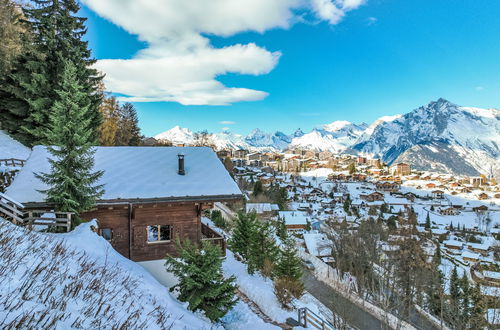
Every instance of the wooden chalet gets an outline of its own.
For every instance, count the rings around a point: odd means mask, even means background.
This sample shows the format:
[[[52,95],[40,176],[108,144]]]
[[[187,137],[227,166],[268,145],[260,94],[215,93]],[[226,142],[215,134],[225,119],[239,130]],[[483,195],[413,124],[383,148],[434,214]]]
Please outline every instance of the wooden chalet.
[[[360,195],[360,199],[364,200],[368,202],[380,201],[384,201],[384,196],[382,193],[378,192],[373,192],[367,195],[363,194]]]
[[[207,240],[219,245],[225,250],[225,240],[213,230],[201,222],[201,216],[204,210],[212,208],[214,202],[238,200],[242,199],[242,193],[213,151],[206,147],[97,147],[94,157],[96,170],[104,171],[98,183],[103,185],[105,191],[94,209],[79,215],[85,220],[97,219],[99,224],[99,233],[112,244],[117,251],[126,257],[135,261],[162,259],[168,254],[176,255],[175,240],[187,238],[195,242]],[[49,154],[45,147],[37,146],[7,191],[7,195],[22,203],[26,209],[52,209],[51,205],[46,202],[44,193],[40,192],[47,188],[33,173],[50,171]]]
[[[377,182],[375,185],[376,189],[378,190],[390,192],[395,192],[399,191],[400,187],[400,184],[392,182],[384,181],[380,182]]]

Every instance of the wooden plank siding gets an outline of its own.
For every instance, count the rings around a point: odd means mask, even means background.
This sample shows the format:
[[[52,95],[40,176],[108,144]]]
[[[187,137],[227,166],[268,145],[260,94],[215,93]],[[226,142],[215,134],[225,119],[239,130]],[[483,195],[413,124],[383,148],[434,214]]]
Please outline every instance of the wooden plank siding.
[[[84,220],[98,219],[100,229],[109,228],[113,230],[111,243],[118,252],[134,261],[142,261],[162,259],[168,254],[176,255],[175,238],[188,238],[194,242],[200,242],[202,237],[201,228],[201,213],[204,208],[212,207],[212,203],[179,202],[175,203],[171,202],[158,203],[138,203],[128,204],[98,205],[96,209],[81,215]],[[147,242],[147,225],[172,225],[172,235],[170,242]],[[129,211],[130,215],[130,231],[129,228]]]

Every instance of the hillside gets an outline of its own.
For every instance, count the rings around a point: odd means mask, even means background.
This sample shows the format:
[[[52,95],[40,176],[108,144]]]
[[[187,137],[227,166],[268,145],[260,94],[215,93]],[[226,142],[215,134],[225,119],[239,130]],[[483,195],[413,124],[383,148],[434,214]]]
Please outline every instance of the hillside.
[[[91,231],[94,222],[82,224],[72,232],[65,234],[46,234],[28,231],[0,218],[0,240],[2,247],[0,254],[0,328],[51,328],[66,329],[70,328],[99,329],[124,328],[163,329],[170,327],[192,329],[210,329],[211,325],[186,309],[171,297],[167,289],[160,284],[140,266],[116,253],[109,243]]]
[[[387,163],[405,161],[423,170],[440,169],[450,173],[472,175],[485,174],[498,176],[500,172],[499,162],[500,156],[500,111],[495,109],[484,109],[465,107],[461,107],[443,99],[439,99],[393,120],[380,123],[369,136],[364,136],[362,141],[355,144],[352,149],[363,154],[383,159]]]

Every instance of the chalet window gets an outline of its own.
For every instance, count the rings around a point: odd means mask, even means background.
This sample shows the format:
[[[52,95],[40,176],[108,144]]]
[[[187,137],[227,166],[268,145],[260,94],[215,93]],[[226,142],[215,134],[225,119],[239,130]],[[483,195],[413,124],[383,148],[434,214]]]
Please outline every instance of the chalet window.
[[[100,228],[100,233],[103,238],[109,241],[113,238],[113,232],[111,228],[102,228],[101,230]]]
[[[149,243],[160,242],[167,242],[171,240],[171,238],[172,226],[168,225],[154,225],[150,226],[147,226],[147,239]]]

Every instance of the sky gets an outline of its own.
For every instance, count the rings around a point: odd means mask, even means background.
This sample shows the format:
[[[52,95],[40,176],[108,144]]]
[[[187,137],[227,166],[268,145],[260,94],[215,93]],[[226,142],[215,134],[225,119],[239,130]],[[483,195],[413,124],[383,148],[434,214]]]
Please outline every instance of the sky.
[[[304,132],[336,120],[370,123],[382,116],[408,112],[441,97],[460,105],[500,109],[500,0],[426,0],[412,1],[390,0],[107,0],[81,0],[81,15],[87,18],[87,38],[98,68],[106,74],[105,87],[123,102],[131,101],[138,111],[140,126],[144,135],[152,136],[178,125],[197,131],[218,132],[225,129],[245,135],[257,127],[270,133],[278,130],[288,134],[300,127]]]

